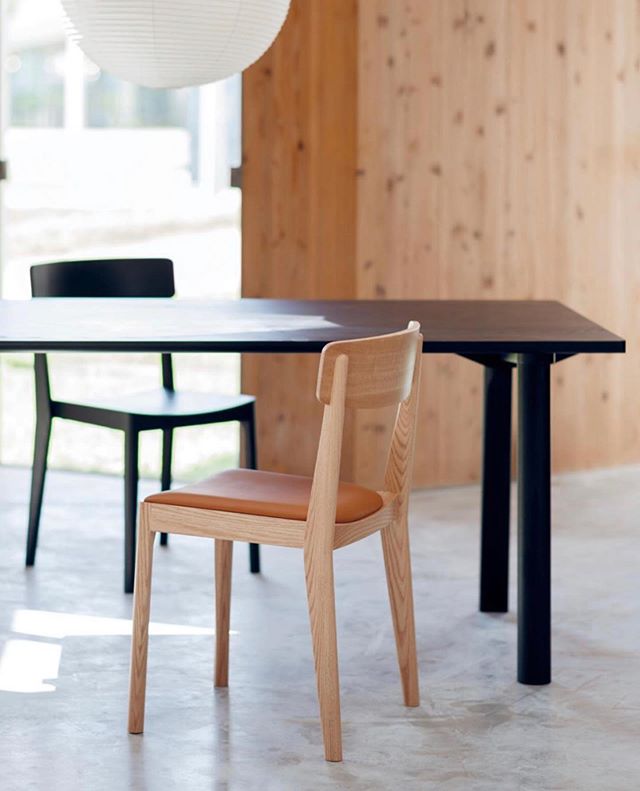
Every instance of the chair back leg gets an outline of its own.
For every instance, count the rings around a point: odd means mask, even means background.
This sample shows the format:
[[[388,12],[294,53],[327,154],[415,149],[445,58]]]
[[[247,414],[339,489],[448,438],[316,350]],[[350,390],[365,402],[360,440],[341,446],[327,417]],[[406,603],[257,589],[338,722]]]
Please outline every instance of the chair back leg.
[[[47,417],[37,419],[34,443],[34,452],[29,514],[26,554],[26,566],[34,566],[35,560],[45,481],[47,466],[47,460],[51,429],[51,419],[47,414]]]
[[[382,544],[388,591],[390,602],[405,706],[415,707],[419,705],[419,688],[412,586],[412,580],[407,519],[406,514],[400,516],[389,526],[381,532]]]
[[[138,485],[138,464],[139,432],[130,429],[125,432],[125,459],[124,488],[125,510],[125,535],[124,558],[124,593],[133,593],[134,583],[136,544],[136,525]]]
[[[244,438],[243,442],[244,456],[243,462],[245,467],[251,469],[258,469],[256,429],[255,420],[255,405],[251,404],[251,411],[249,419],[242,424]],[[249,558],[250,572],[254,574],[261,572],[260,553],[260,545],[255,543],[249,543]]]
[[[148,507],[142,502],[140,510],[140,525],[137,546],[136,575],[134,600],[130,680],[128,729],[130,733],[142,733],[144,726],[144,719],[150,607],[153,555],[153,548],[155,533],[149,529],[148,514]]]
[[[161,481],[161,490],[164,491],[171,489],[172,477],[171,473],[172,465],[173,429],[162,429],[162,458]],[[160,546],[168,546],[168,533],[160,533]]]
[[[216,616],[215,647],[215,662],[214,683],[215,687],[228,687],[229,639],[233,542],[228,540],[215,539],[215,612]]]
[[[304,553],[305,561],[305,574],[310,621],[325,755],[327,761],[342,761],[342,745],[339,682],[333,565],[332,551],[320,551],[316,548],[307,548]]]

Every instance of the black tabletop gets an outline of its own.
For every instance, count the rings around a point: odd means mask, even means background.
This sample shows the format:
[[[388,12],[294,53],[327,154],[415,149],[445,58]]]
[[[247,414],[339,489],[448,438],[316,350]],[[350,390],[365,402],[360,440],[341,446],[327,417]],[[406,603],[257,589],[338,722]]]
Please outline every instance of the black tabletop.
[[[425,352],[449,352],[465,354],[538,353],[567,354],[582,352],[624,352],[625,341],[556,301],[451,301],[447,300],[331,301],[246,299],[225,301],[165,299],[56,299],[0,300],[0,351],[152,351],[317,352],[329,341],[380,334],[404,328],[411,319],[421,323]]]

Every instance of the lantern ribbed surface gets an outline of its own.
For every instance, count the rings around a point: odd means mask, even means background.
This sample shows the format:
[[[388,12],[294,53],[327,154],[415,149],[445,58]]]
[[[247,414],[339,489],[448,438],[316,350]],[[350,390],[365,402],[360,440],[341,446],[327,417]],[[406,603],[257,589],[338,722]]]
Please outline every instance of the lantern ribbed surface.
[[[143,86],[159,88],[174,88],[209,83],[222,79],[246,68],[265,52],[277,35],[287,15],[291,0],[62,0],[70,35],[91,60],[104,70],[116,76]]]

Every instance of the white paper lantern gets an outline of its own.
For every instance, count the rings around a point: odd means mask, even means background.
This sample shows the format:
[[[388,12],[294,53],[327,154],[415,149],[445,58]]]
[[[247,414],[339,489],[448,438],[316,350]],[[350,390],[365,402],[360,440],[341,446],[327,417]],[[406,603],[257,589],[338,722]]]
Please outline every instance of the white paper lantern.
[[[264,53],[276,37],[287,15],[291,0],[61,0],[69,25],[69,34],[91,60],[104,70],[118,77],[143,86],[158,88],[173,88],[205,84],[225,78],[246,68]]]

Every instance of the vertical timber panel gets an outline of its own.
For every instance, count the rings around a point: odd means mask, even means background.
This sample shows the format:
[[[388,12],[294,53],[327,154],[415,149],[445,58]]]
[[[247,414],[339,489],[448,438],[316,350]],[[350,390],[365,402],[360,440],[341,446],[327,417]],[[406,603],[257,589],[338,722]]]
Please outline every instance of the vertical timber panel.
[[[504,298],[558,299],[631,339],[640,334],[640,268],[637,263],[640,235],[640,109],[633,97],[640,95],[640,10],[636,0],[377,0],[360,4],[359,161],[357,288],[359,297]],[[554,469],[604,466],[640,460],[640,421],[637,415],[640,357],[632,345],[629,355],[585,356],[564,362],[553,371]],[[425,361],[415,480],[417,484],[459,483],[479,477],[481,370],[460,359],[435,357]],[[355,466],[373,478],[381,434],[379,423],[370,415],[359,424]]]
[[[311,298],[355,298],[354,266],[356,223],[356,182],[357,0],[293,0],[287,23],[271,49],[243,75],[243,209],[242,295],[246,297]],[[310,473],[315,458],[321,413],[314,396],[318,357],[314,355],[244,355],[242,370],[243,390],[258,395],[258,433],[260,465],[267,469]],[[346,448],[345,468],[348,475],[350,446]]]

